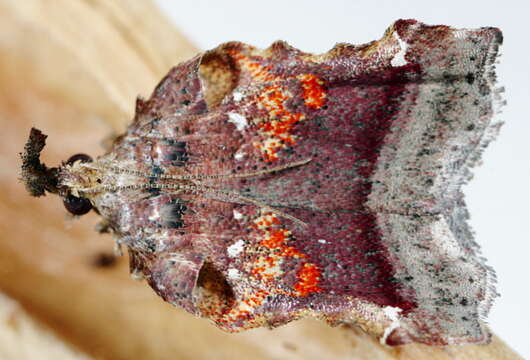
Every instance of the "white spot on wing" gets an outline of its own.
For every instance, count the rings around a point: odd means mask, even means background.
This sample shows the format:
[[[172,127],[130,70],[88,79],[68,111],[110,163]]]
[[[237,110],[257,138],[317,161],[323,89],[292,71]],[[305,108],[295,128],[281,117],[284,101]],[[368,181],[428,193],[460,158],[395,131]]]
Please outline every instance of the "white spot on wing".
[[[325,239],[319,239],[318,242],[322,244],[326,244],[327,243]]]
[[[232,112],[228,113],[229,120],[227,120],[235,125],[237,130],[240,131],[244,130],[245,127],[248,126],[248,122],[246,118],[242,115],[237,113]]]
[[[244,241],[240,239],[238,241],[231,245],[227,248],[227,252],[229,257],[235,257],[244,250]]]
[[[233,268],[229,268],[228,271],[228,277],[233,280],[236,280],[241,278],[240,273],[237,269]]]
[[[243,153],[241,153],[237,152],[239,153],[234,154],[234,159],[239,161],[240,160],[244,159],[242,158],[247,154]]]
[[[155,207],[153,213],[147,218],[151,221],[155,221],[160,218],[160,214],[158,208]]]
[[[399,44],[400,49],[398,53],[396,53],[391,61],[391,65],[395,67],[403,66],[407,64],[405,57],[406,51],[407,53],[408,44],[404,41],[395,32],[395,36]]]
[[[234,91],[233,96],[234,101],[238,102],[239,101],[243,98],[243,94],[240,92],[235,92]]]
[[[241,220],[243,218],[243,214],[236,210],[233,210],[233,216],[235,220]]]

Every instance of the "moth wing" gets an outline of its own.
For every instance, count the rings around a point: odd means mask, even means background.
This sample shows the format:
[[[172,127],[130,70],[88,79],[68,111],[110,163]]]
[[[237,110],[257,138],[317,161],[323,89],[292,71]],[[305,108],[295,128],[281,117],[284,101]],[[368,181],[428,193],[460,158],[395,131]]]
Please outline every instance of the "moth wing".
[[[430,344],[444,344],[487,341],[489,335],[482,321],[495,294],[491,269],[484,264],[465,222],[467,215],[459,189],[495,128],[491,123],[495,94],[492,64],[501,38],[498,29],[456,30],[441,26],[429,27],[414,21],[397,21],[380,41],[359,47],[340,44],[328,54],[313,58],[280,42],[261,53],[241,44],[231,43],[183,65],[160,84],[147,107],[141,109],[134,129],[147,130],[153,150],[159,140],[181,136],[185,126],[186,155],[195,173],[203,175],[250,173],[311,158],[309,164],[253,177],[215,179],[205,184],[232,191],[241,197],[218,196],[212,191],[192,200],[194,213],[183,217],[184,233],[208,239],[208,247],[196,252],[208,257],[214,272],[229,280],[238,303],[230,303],[225,314],[201,312],[204,316],[217,317],[219,326],[234,330],[267,324],[282,324],[305,312],[337,322],[348,319],[372,324],[386,342],[397,344],[413,340]],[[304,228],[270,212],[244,201],[245,197],[276,207],[309,225]],[[197,261],[181,261],[188,284],[173,294],[188,294],[197,280]],[[245,246],[240,256],[232,257],[229,250],[243,239]],[[170,259],[164,254],[156,269],[162,274]],[[158,276],[156,284],[171,285],[171,277]],[[230,281],[236,270],[250,276]],[[197,306],[183,304],[187,310],[197,314]],[[172,159],[157,164],[170,169]],[[181,89],[193,89],[184,99]],[[241,313],[247,303],[253,313]],[[232,313],[243,318],[222,317]]]

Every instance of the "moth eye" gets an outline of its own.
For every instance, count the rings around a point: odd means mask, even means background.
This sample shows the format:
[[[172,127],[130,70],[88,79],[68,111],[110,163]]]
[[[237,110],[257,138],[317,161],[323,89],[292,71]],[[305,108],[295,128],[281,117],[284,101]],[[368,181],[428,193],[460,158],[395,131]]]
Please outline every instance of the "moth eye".
[[[83,215],[87,213],[92,209],[92,205],[90,201],[86,198],[80,197],[76,197],[72,195],[68,195],[63,201],[63,203],[67,211],[74,215]]]
[[[93,160],[89,155],[80,153],[72,156],[65,162],[69,165],[70,165],[79,160],[82,162],[92,162]]]

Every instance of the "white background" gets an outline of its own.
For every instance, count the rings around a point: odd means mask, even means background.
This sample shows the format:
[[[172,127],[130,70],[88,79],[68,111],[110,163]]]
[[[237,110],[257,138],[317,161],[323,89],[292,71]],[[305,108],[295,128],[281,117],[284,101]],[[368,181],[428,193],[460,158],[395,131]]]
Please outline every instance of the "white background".
[[[530,223],[530,56],[530,7],[526,1],[447,1],[355,1],[337,0],[315,1],[261,0],[215,1],[193,0],[183,1],[157,0],[165,13],[174,20],[175,24],[202,49],[212,48],[223,42],[237,40],[263,48],[279,38],[304,51],[320,53],[329,50],[337,41],[358,44],[378,39],[392,22],[400,18],[413,18],[429,24],[442,24],[465,28],[495,26],[503,29],[504,39],[498,71],[499,84],[506,86],[505,98],[508,103],[500,117],[505,123],[497,140],[490,145],[483,157],[484,165],[475,170],[475,179],[464,188],[472,217],[471,221],[477,240],[482,246],[484,255],[497,272],[499,297],[494,305],[489,318],[492,329],[513,348],[526,358],[530,358],[530,232],[527,227]]]

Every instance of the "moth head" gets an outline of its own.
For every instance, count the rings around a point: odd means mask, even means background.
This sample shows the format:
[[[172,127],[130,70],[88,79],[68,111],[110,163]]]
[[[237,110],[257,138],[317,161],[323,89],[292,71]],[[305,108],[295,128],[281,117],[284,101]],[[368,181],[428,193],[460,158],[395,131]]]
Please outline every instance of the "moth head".
[[[23,153],[20,154],[22,159],[21,178],[30,194],[37,197],[45,195],[47,192],[56,194],[62,197],[64,205],[67,211],[74,215],[84,215],[92,209],[92,202],[82,194],[82,190],[94,186],[97,178],[96,170],[88,166],[93,161],[90,156],[83,154],[77,154],[72,156],[59,167],[55,167],[49,168],[40,161],[40,154],[44,147],[47,136],[43,134],[39,129],[32,128]]]
[[[63,203],[67,211],[74,215],[83,215],[89,212],[93,207],[90,200],[82,195],[83,189],[87,189],[93,186],[96,181],[93,179],[98,177],[94,168],[84,165],[93,162],[93,159],[89,156],[85,154],[75,154],[66,161],[61,168],[60,175],[60,181],[63,199]]]

